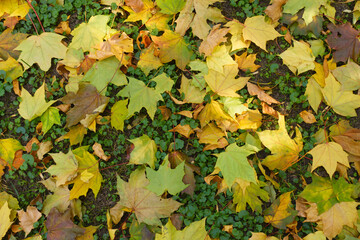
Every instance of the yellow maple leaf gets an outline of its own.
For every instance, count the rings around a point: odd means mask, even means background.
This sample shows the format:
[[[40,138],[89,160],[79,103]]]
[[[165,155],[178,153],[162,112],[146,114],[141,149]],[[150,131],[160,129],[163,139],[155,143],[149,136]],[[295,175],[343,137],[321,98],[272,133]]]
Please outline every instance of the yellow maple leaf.
[[[245,41],[248,40],[254,43],[261,48],[266,51],[266,42],[270,40],[273,40],[278,37],[283,36],[280,34],[275,30],[273,25],[265,21],[265,16],[255,16],[246,19],[244,24],[245,26],[243,29],[243,37]]]
[[[145,23],[153,16],[152,12],[155,7],[153,1],[149,0],[143,0],[143,6],[141,10],[136,12],[130,7],[126,6],[122,6],[122,7],[125,11],[129,12],[129,15],[125,21],[126,22],[135,22],[141,20],[143,25]]]
[[[300,74],[309,70],[311,70],[315,69],[315,63],[314,65],[315,58],[310,47],[305,43],[296,41],[294,39],[294,46],[287,49],[287,50],[280,54],[280,56],[283,60],[283,61],[294,74]]]
[[[2,0],[1,2],[0,9],[0,16],[1,16],[6,13],[9,14],[10,18],[12,16],[18,16],[22,18],[24,18],[27,14],[28,13],[30,8],[27,2],[23,1],[6,0]]]
[[[356,202],[341,202],[337,203],[328,210],[320,215],[320,225],[325,235],[328,239],[332,239],[336,237],[342,230],[345,225],[353,228],[358,218],[357,207],[360,204]]]
[[[232,118],[224,111],[223,106],[223,105],[218,102],[214,100],[213,100],[209,103],[208,103],[200,113],[198,116],[199,122],[200,120],[201,127],[203,127],[211,121],[214,120],[220,120],[227,119],[232,120]]]
[[[12,224],[14,222],[11,222],[10,217],[11,210],[8,205],[8,204],[7,200],[2,206],[0,209],[0,217],[1,215],[0,224],[0,237],[3,238],[8,230]]]
[[[263,165],[267,166],[270,170],[276,169],[285,170],[296,162],[297,162],[299,152],[302,150],[303,146],[301,133],[297,127],[296,130],[296,135],[295,139],[291,139],[287,132],[285,125],[285,120],[284,116],[279,114],[279,130],[267,130],[257,133],[262,143],[271,151],[272,155],[267,156],[262,163]]]
[[[337,164],[340,163],[347,167],[349,167],[348,155],[343,149],[340,144],[333,142],[329,142],[327,143],[319,144],[309,152],[313,157],[313,163],[311,171],[315,170],[318,167],[323,166],[331,178],[334,173],[336,170]]]
[[[268,236],[264,233],[260,232],[254,233],[256,232],[252,232],[252,237],[248,240],[280,240],[277,238],[272,236]]]
[[[230,39],[232,46],[231,52],[232,51],[238,50],[242,49],[247,48],[250,46],[251,41],[245,41],[243,34],[244,25],[237,20],[235,19],[231,21],[230,21],[225,24],[225,27],[229,27],[229,33],[232,35]]]

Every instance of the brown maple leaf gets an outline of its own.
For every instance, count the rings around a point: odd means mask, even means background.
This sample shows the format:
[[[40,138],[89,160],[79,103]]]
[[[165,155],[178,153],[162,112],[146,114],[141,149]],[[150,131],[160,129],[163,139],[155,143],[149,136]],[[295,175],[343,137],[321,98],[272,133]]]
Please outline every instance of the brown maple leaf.
[[[47,238],[49,240],[61,240],[65,239],[69,240],[74,239],[78,236],[85,234],[85,230],[79,227],[72,222],[70,218],[70,212],[69,210],[62,214],[55,208],[52,208],[48,216],[45,224],[48,231]]]
[[[327,36],[327,41],[330,47],[335,50],[334,55],[334,60],[337,62],[341,61],[345,62],[351,57],[355,62],[358,57],[360,53],[360,42],[358,38],[360,32],[354,29],[349,22],[348,23],[340,25],[329,24],[327,27],[333,33]]]
[[[88,115],[92,114],[97,113],[100,106],[107,105],[109,98],[101,95],[94,86],[90,84],[80,83],[78,92],[76,94],[73,92],[69,92],[66,96],[61,99],[61,101],[67,104],[74,104],[74,106],[71,110],[67,112],[67,122],[65,127],[69,127],[74,125],[78,123]]]
[[[11,29],[5,29],[0,36],[0,58],[4,60],[8,60],[9,55],[14,58],[17,59],[20,54],[20,51],[13,50],[20,44],[21,40],[22,41],[28,36],[27,34],[19,33],[13,34],[11,33]]]

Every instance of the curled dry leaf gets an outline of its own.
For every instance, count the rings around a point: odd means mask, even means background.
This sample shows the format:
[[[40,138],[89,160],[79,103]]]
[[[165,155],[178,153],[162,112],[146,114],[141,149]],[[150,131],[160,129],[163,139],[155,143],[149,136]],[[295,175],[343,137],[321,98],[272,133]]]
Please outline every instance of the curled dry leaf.
[[[42,215],[37,209],[37,208],[32,206],[28,206],[26,212],[22,210],[18,211],[19,221],[20,219],[20,225],[23,229],[25,232],[25,236],[26,236],[30,233],[33,228],[33,224],[37,222],[39,220]]]
[[[258,97],[261,101],[265,102],[270,105],[273,103],[276,104],[280,104],[280,102],[279,102],[273,98],[264,91],[254,84],[247,82],[247,87],[250,94],[250,95],[254,96],[254,95],[258,96]]]
[[[105,161],[108,161],[110,158],[110,156],[107,156],[104,152],[102,148],[101,144],[97,143],[94,143],[94,145],[92,147],[94,151],[94,154],[101,159]]]
[[[316,118],[315,117],[312,113],[305,110],[299,113],[300,117],[304,120],[305,123],[311,124],[316,122]]]
[[[265,9],[265,13],[271,18],[273,22],[277,22],[280,18],[282,15],[282,6],[288,1],[286,0],[274,0],[271,5],[270,5]]]
[[[261,102],[262,110],[263,114],[267,114],[272,116],[276,118],[277,120],[279,116],[279,115],[278,111],[277,111],[270,106],[264,102]]]

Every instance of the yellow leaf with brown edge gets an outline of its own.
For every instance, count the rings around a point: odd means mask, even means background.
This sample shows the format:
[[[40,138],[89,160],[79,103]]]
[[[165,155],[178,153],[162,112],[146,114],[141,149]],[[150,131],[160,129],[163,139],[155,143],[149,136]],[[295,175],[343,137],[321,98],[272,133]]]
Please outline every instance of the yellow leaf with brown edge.
[[[4,167],[6,165],[11,166],[13,165],[13,161],[15,157],[15,153],[19,150],[23,150],[25,149],[20,143],[18,140],[10,138],[6,139],[0,139],[0,162],[4,162],[5,163]]]
[[[217,46],[221,43],[226,41],[225,35],[229,32],[229,28],[220,28],[221,26],[221,24],[216,24],[212,29],[204,41],[202,41],[199,48],[199,52],[205,54],[205,56],[209,56],[212,52],[216,46]]]
[[[253,54],[247,55],[247,52],[244,52],[241,56],[235,55],[235,61],[237,62],[239,69],[245,72],[249,70],[251,72],[255,72],[258,68],[262,67],[260,65],[256,65],[255,62],[256,58],[256,54]]]
[[[276,0],[272,1],[272,4],[267,7],[264,12],[271,18],[273,22],[277,22],[280,18],[282,15],[282,6],[288,1],[286,0]]]
[[[278,198],[274,201],[270,207],[264,211],[264,221],[271,224],[275,227],[281,229],[286,229],[286,225],[292,223],[295,218],[297,211],[291,208],[291,193],[293,192],[288,192],[283,194]]]
[[[337,203],[328,210],[320,215],[320,222],[318,227],[320,228],[328,239],[332,239],[336,237],[342,230],[344,226],[348,226],[354,228],[358,218],[357,207],[360,204],[356,202],[341,202]]]
[[[326,143],[320,144],[318,145],[310,151],[309,152],[313,157],[313,162],[311,171],[313,171],[317,168],[321,166],[323,166],[328,174],[330,174],[329,175],[331,179],[336,170],[337,164],[339,163],[349,168],[348,154],[344,151],[340,144],[333,142],[328,142]]]
[[[272,154],[268,156],[263,160],[262,164],[266,166],[271,170],[276,169],[285,170],[298,161],[298,156],[303,147],[303,145],[301,133],[297,127],[296,130],[296,137],[293,139],[288,135],[285,124],[285,119],[284,115],[279,115],[279,130],[267,130],[257,133],[262,143],[270,150]]]
[[[143,0],[143,6],[140,11],[134,11],[131,7],[127,6],[122,6],[122,7],[125,11],[129,12],[129,15],[125,21],[126,22],[135,22],[141,20],[143,25],[144,24],[153,16],[152,12],[155,7],[154,2],[150,0]],[[141,8],[137,8],[137,10],[139,9]]]

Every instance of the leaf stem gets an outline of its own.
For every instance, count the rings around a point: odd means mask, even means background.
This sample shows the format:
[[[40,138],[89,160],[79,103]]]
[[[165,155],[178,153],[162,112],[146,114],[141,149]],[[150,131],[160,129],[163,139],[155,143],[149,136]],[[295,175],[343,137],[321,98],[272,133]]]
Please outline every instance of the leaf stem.
[[[38,31],[32,19],[30,14],[28,13],[27,15],[32,23],[33,26],[37,35],[39,35]]]
[[[38,20],[43,32],[45,32],[45,30],[40,19],[38,14],[32,5],[29,0],[26,0],[31,9],[33,10]]]

